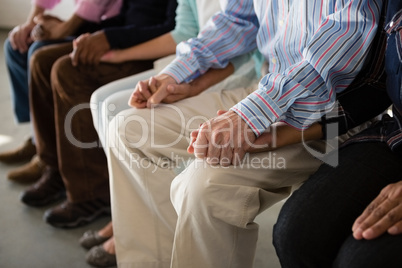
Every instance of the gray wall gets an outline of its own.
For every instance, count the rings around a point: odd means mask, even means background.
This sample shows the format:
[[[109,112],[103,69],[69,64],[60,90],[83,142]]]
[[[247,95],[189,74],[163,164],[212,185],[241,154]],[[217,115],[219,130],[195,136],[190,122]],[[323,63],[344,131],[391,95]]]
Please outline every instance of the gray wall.
[[[6,29],[10,29],[15,26],[25,22],[26,18],[29,13],[31,5],[31,0],[0,0],[0,28]],[[67,19],[72,12],[73,8],[74,0],[62,0],[60,4],[55,7],[54,9],[47,12],[53,14],[63,19]]]

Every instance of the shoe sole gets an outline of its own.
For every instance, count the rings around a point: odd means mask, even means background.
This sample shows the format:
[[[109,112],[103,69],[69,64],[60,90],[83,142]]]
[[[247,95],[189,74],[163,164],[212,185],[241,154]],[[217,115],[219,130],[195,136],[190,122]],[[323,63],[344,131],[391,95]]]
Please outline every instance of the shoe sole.
[[[76,221],[72,222],[59,222],[61,223],[55,222],[49,222],[47,218],[47,214],[46,212],[43,218],[45,222],[55,227],[60,228],[75,228],[90,223],[99,217],[103,215],[108,216],[106,215],[110,215],[111,211],[111,210],[110,206],[109,208],[103,208],[99,210],[91,215],[86,217],[79,217]]]
[[[28,201],[23,199],[22,196],[22,194],[20,198],[21,202],[29,206],[36,207],[40,207],[52,204],[65,198],[66,197],[66,193],[65,192],[61,192],[56,195],[56,194],[45,199],[35,201],[35,200]]]

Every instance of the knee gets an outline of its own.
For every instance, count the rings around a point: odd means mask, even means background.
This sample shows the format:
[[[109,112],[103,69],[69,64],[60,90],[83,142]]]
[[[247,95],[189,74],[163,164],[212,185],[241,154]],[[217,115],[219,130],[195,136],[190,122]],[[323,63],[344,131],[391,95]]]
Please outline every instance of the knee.
[[[276,223],[273,229],[273,244],[276,250],[278,256],[282,264],[286,260],[293,259],[300,254],[300,245],[298,242],[304,238],[299,236],[303,234],[300,233],[300,227],[298,224],[298,219],[293,217],[294,213],[293,209],[286,204],[282,208],[279,215]]]
[[[32,53],[29,59],[29,63],[30,69],[33,75],[37,74],[38,73],[47,73],[46,69],[47,70],[51,68],[52,62],[48,62],[48,52],[43,47],[37,49],[33,52]]]
[[[333,267],[338,268],[346,267],[353,268],[361,268],[390,267],[400,267],[402,262],[402,255],[399,253],[402,245],[402,238],[399,236],[395,236],[387,234],[384,234],[375,240],[357,240],[351,235],[346,239],[340,248],[333,264]]]
[[[204,160],[196,159],[181,173],[173,180],[170,191],[172,202],[179,216],[191,213],[205,216],[208,215],[217,218],[224,216],[218,211],[221,211],[222,205],[226,202],[224,194],[226,191],[225,184],[219,184],[219,176]],[[233,215],[239,215],[239,212],[233,211]],[[232,223],[236,225],[239,223],[234,221]],[[230,209],[227,206],[226,209]],[[226,221],[230,219],[225,219]]]
[[[320,244],[320,239],[316,237],[314,227],[315,220],[309,213],[309,209],[304,209],[300,199],[291,196],[283,206],[281,210],[276,223],[273,229],[273,243],[278,257],[283,267],[300,267],[301,263],[312,265],[312,264],[318,251],[317,244]]]
[[[14,62],[18,62],[21,60],[17,60],[22,57],[26,57],[26,55],[25,54],[21,54],[18,50],[14,50],[9,39],[7,38],[4,44],[4,51],[6,60],[8,64],[12,64]]]
[[[74,85],[68,86],[64,86],[74,81],[74,76],[71,71],[75,68],[72,65],[71,60],[67,54],[57,59],[52,66],[51,71],[51,78],[52,88],[58,92],[59,96],[73,96],[77,89]]]

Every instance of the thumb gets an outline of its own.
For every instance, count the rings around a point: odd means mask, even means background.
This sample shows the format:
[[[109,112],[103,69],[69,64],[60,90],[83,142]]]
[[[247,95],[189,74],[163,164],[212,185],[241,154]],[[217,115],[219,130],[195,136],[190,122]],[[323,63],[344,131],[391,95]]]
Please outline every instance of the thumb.
[[[109,51],[105,53],[100,59],[100,61],[107,62],[111,62],[113,58],[113,51]]]
[[[169,93],[166,87],[165,89],[162,88],[157,91],[148,99],[147,103],[147,107],[150,108],[154,105],[156,105],[162,102],[162,100],[166,98],[169,94]]]
[[[189,90],[188,88],[188,84],[182,83],[184,84],[169,84],[167,87],[167,89],[168,93],[173,95],[174,94],[178,95],[179,94],[184,94]]]
[[[43,14],[38,14],[40,15],[35,16],[33,20],[35,24],[38,24],[43,23]]]

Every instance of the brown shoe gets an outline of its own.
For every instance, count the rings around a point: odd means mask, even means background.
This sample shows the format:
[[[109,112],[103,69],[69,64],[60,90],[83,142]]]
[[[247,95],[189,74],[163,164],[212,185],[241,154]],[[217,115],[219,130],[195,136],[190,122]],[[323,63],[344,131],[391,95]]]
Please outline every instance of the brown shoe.
[[[23,203],[30,206],[44,206],[55,202],[60,200],[65,197],[65,187],[60,174],[59,171],[48,166],[46,166],[43,174],[38,182],[31,186],[25,191],[22,194],[20,198]]]
[[[0,162],[3,162],[9,164],[23,162],[31,160],[32,158],[36,153],[36,148],[34,144],[32,142],[32,138],[30,137],[19,147],[16,149],[1,153],[0,154]]]
[[[35,155],[30,162],[20,167],[9,172],[7,176],[9,180],[20,183],[29,183],[36,182],[41,177],[43,173],[45,168],[45,164],[40,160],[39,156]]]
[[[103,215],[110,215],[111,211],[110,204],[109,200],[105,201],[100,199],[96,199],[94,200],[77,203],[73,203],[66,201],[59,205],[46,211],[44,215],[44,220],[49,224],[55,227],[62,228],[73,228],[81,226],[89,223],[93,221]]]

